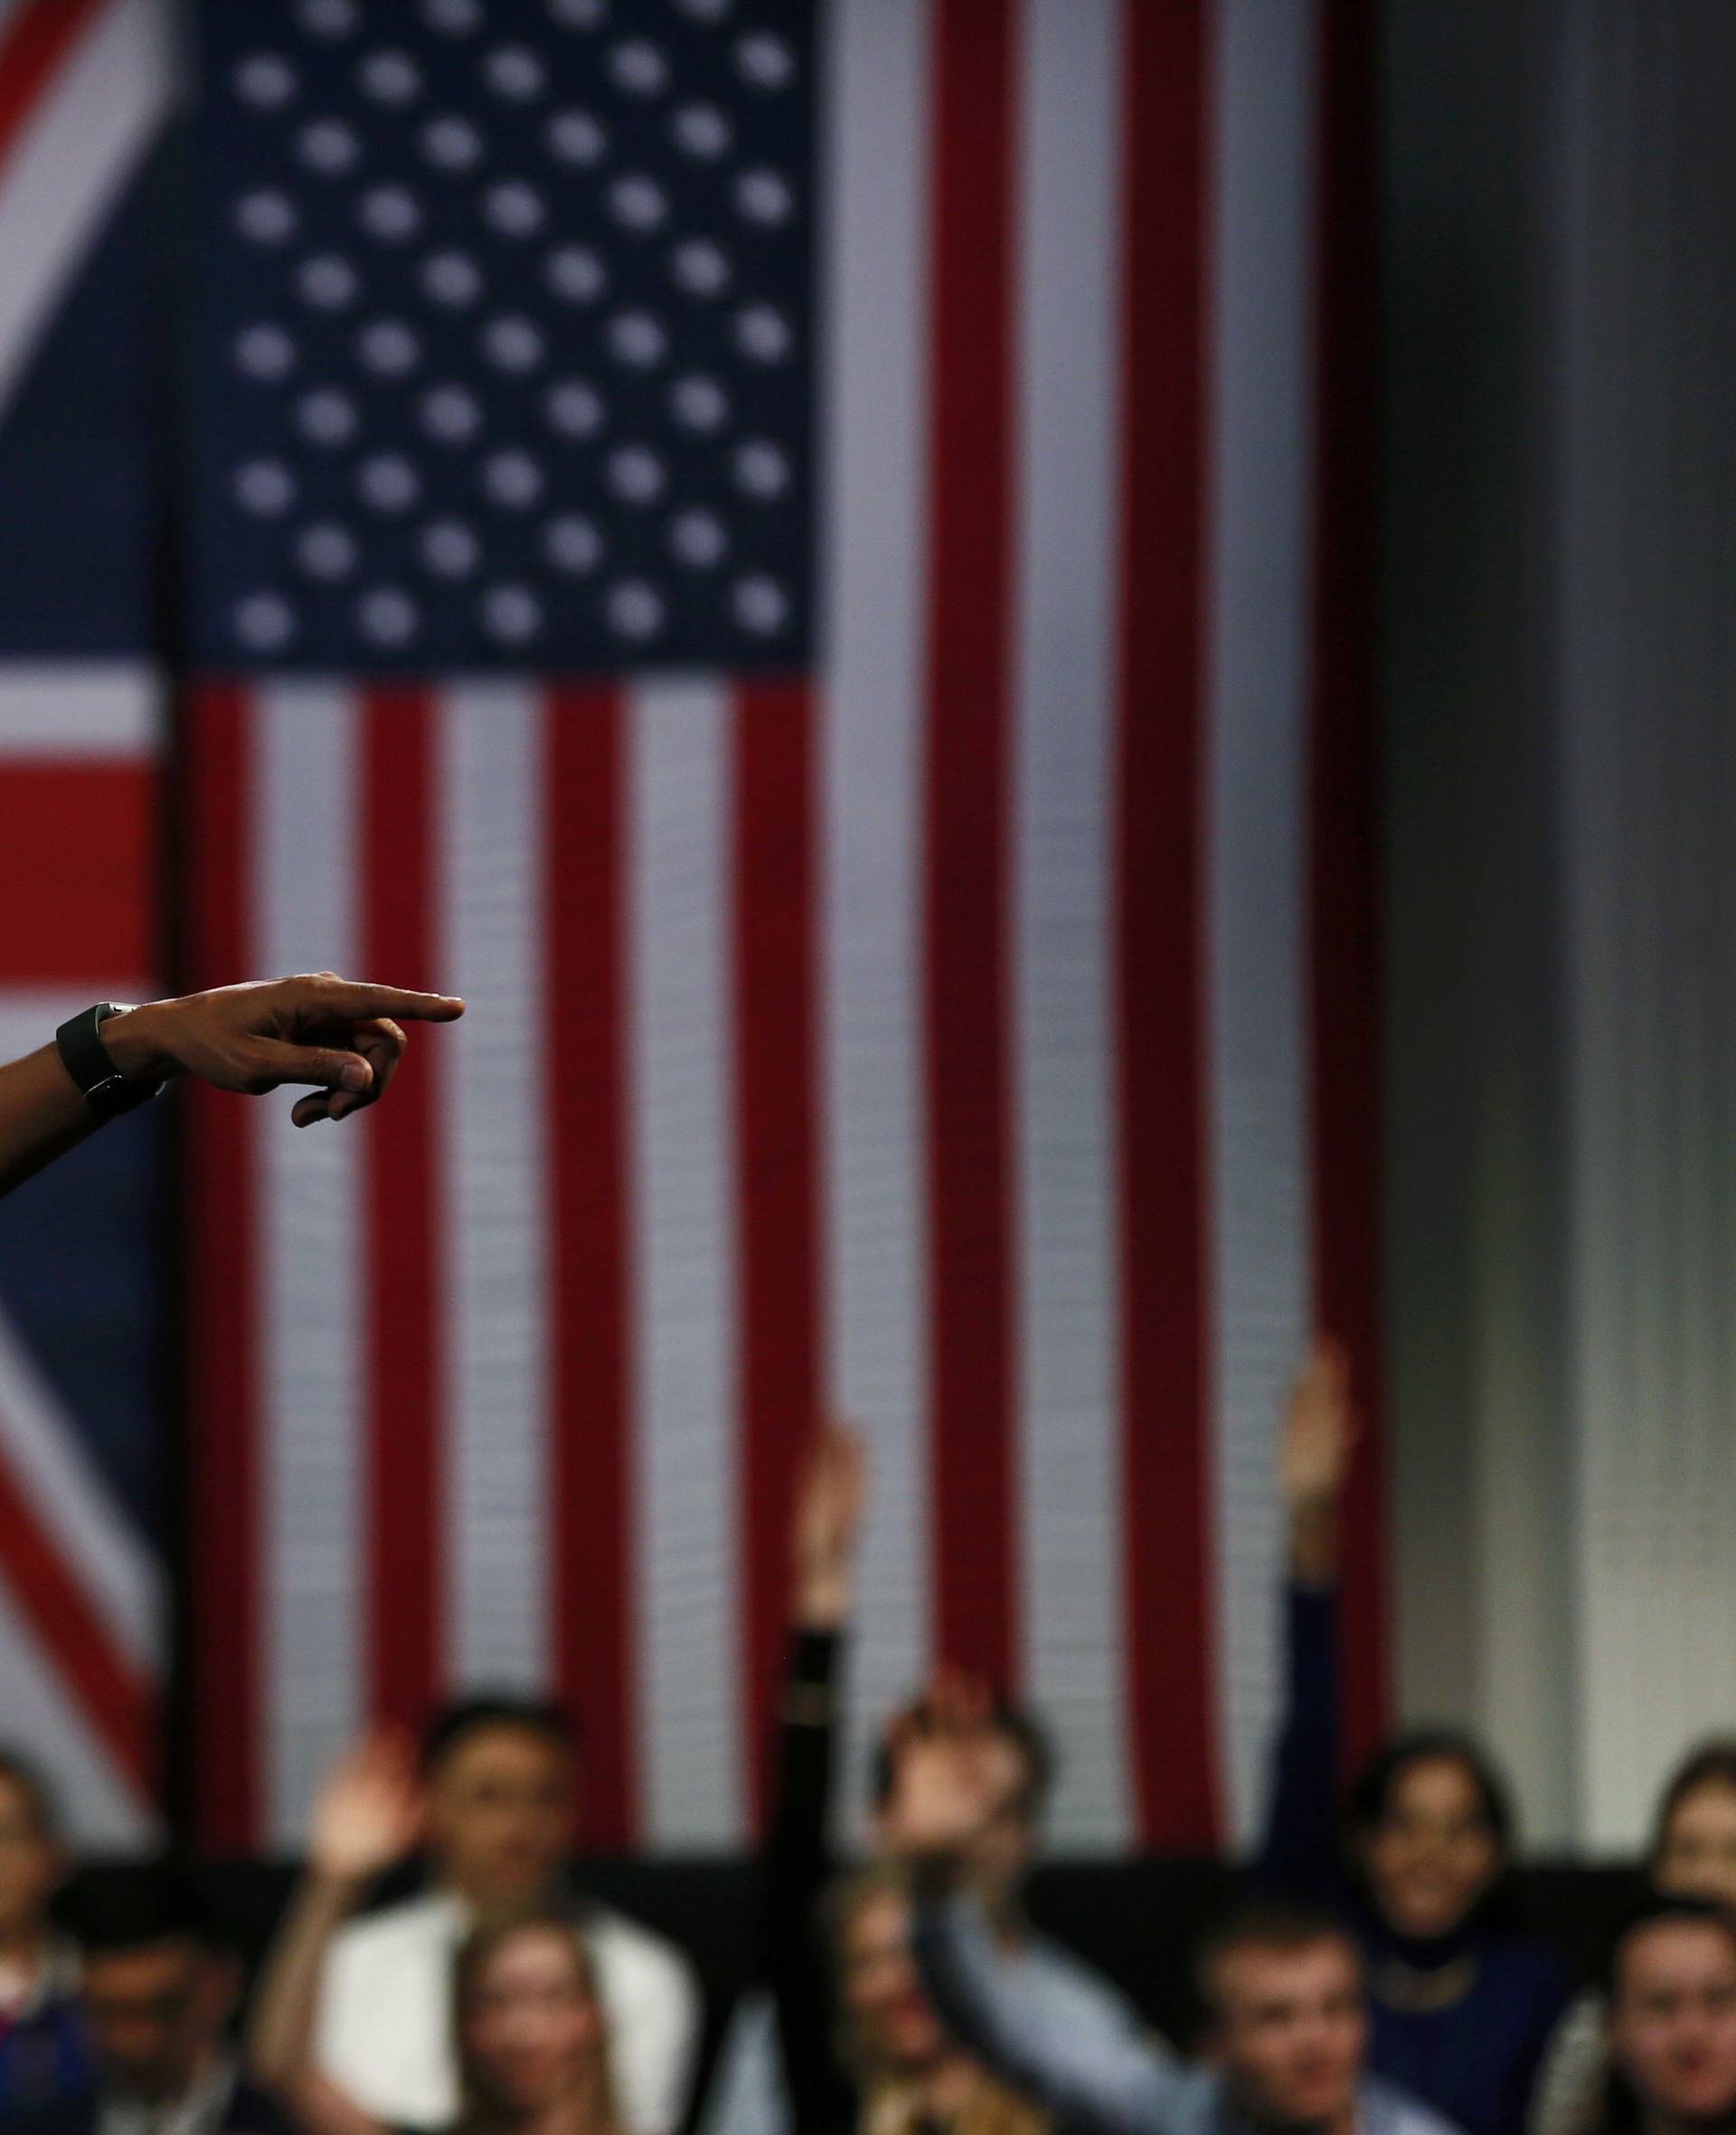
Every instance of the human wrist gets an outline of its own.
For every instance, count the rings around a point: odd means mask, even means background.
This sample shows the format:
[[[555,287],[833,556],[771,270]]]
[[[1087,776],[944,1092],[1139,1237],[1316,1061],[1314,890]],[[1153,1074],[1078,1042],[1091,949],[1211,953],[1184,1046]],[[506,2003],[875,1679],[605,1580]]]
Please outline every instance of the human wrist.
[[[305,1893],[307,1902],[324,1913],[341,1915],[351,1910],[373,1879],[372,1873],[320,1862],[316,1857],[309,1863]]]
[[[802,1571],[796,1581],[793,1606],[794,1621],[798,1630],[831,1633],[843,1630],[852,1616],[854,1600],[854,1580],[850,1573],[835,1571]]]
[[[120,1075],[130,1082],[160,1083],[180,1071],[180,1063],[167,1046],[164,1011],[173,1009],[173,1002],[161,1001],[120,1008],[118,1013],[101,1021],[98,1033],[100,1043]]]
[[[1320,1588],[1335,1584],[1339,1567],[1339,1518],[1335,1498],[1308,1499],[1292,1506],[1289,1519],[1289,1557],[1292,1575],[1300,1585]]]

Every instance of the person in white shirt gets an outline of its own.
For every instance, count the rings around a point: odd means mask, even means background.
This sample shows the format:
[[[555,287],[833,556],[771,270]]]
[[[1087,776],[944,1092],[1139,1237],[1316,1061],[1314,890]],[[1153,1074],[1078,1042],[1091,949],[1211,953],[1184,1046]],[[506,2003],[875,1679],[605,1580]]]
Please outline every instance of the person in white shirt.
[[[323,2074],[367,2114],[388,2126],[437,2130],[458,2116],[459,2085],[452,2024],[453,1971],[458,1950],[478,1919],[565,1897],[590,1953],[610,2036],[613,2075],[619,2111],[628,2135],[675,2135],[685,2107],[700,2031],[701,2001],[692,1968],[672,1945],[620,1914],[568,1893],[564,1874],[575,1821],[578,1762],[571,1728],[561,1708],[531,1700],[486,1697],[448,1708],[430,1729],[424,1749],[422,1827],[431,1880],[427,1893],[348,1922],[333,1939],[319,1985],[314,2052]]]

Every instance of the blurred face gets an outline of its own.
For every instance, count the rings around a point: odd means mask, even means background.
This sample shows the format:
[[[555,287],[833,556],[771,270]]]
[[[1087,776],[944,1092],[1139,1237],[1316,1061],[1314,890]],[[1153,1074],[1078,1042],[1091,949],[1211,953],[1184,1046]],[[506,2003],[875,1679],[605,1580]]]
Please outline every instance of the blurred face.
[[[571,1934],[540,1925],[522,1928],[504,1937],[481,1962],[463,2019],[463,2046],[466,2062],[489,2096],[512,2111],[532,2113],[559,2102],[575,2090],[600,2038],[601,2022],[578,1944]]]
[[[909,2072],[930,2065],[944,2051],[944,2036],[923,1990],[910,1949],[910,1922],[909,1906],[901,1895],[891,1891],[876,1894],[857,1905],[844,1922],[840,1935],[841,1989],[845,2009],[864,2056],[877,2065]]]
[[[546,1893],[558,1875],[570,1847],[574,1818],[574,1783],[571,1757],[562,1745],[525,1726],[504,1724],[482,1726],[460,1738],[438,1766],[428,1795],[429,1842],[444,1878],[480,1907],[532,1903]]]
[[[61,1877],[61,1863],[58,1847],[41,1828],[30,1794],[11,1779],[0,1775],[0,1940],[35,1935],[43,1928],[48,1902]]]
[[[1393,1783],[1385,1816],[1364,1843],[1364,1869],[1377,1904],[1387,1921],[1402,1934],[1429,1939],[1449,1932],[1462,1923],[1499,1872],[1502,1856],[1473,1774],[1455,1757],[1421,1759],[1405,1767]]]
[[[126,2095],[149,2103],[176,2100],[186,2092],[217,2048],[235,2000],[237,1983],[232,1966],[176,1939],[129,1951],[90,1955],[84,1965],[82,1999],[97,2056],[108,2082]]]
[[[1354,2114],[1367,2029],[1359,1957],[1344,1938],[1330,1934],[1296,1950],[1251,1943],[1230,1950],[1218,1962],[1211,1982],[1216,2010],[1213,2053],[1241,2108],[1258,2122],[1330,2126]]]
[[[1710,1781],[1684,1796],[1673,1809],[1659,1845],[1654,1866],[1654,1882],[1666,1894],[1697,1897],[1736,1908],[1736,1790],[1720,1781]]]
[[[1623,1951],[1609,2021],[1610,2055],[1637,2092],[1648,2113],[1679,2122],[1716,2121],[1736,2113],[1736,1950],[1728,1932],[1714,1922],[1664,1922],[1635,1931]]]

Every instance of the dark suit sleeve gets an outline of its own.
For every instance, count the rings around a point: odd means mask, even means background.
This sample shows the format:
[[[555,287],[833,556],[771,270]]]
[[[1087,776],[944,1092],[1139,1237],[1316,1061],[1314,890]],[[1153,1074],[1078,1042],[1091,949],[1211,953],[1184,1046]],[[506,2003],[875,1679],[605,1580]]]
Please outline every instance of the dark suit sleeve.
[[[1268,1891],[1329,1905],[1342,1897],[1337,1826],[1338,1803],[1340,1694],[1337,1591],[1291,1585],[1287,1593],[1285,1713],[1274,1751],[1266,1827],[1253,1866],[1255,1879]]]
[[[822,1900],[835,1866],[829,1840],[836,1730],[836,1687],[842,1640],[835,1637],[807,1632],[792,1639],[778,1732],[775,1804],[761,1867],[765,1966],[777,2009],[779,2052],[796,2135],[842,2135],[855,2125],[859,2103],[857,2088],[838,2054],[834,1964],[819,1917]]]

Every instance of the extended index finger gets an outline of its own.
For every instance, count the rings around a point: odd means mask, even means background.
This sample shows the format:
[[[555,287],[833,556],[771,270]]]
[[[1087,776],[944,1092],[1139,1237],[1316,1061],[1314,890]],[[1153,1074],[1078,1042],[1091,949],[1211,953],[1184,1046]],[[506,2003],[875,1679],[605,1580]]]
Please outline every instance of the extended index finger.
[[[461,997],[337,978],[308,981],[306,1003],[350,1020],[380,1017],[439,1022],[454,1021],[464,1014],[466,1004]]]

